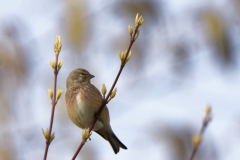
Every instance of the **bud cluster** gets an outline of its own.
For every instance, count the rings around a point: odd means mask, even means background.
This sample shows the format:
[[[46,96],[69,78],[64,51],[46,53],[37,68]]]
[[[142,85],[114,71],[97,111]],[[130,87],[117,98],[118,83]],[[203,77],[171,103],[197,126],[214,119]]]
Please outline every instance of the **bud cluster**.
[[[56,36],[56,44],[54,44],[54,50],[55,54],[59,54],[61,50],[62,46],[60,36]]]
[[[119,50],[118,53],[119,57],[121,61],[121,65],[125,65],[131,57],[132,53],[131,50],[128,54],[127,56],[127,50],[123,51],[122,54]]]
[[[89,132],[89,128],[85,129],[84,129],[82,133],[82,138],[86,140],[89,139],[90,139],[91,133]]]
[[[46,132],[43,128],[42,131],[42,133],[47,143],[48,140],[49,132],[48,128],[47,127]],[[54,133],[50,135],[50,139],[49,143],[51,143],[55,137],[55,133]]]
[[[135,19],[135,28],[133,32],[133,27],[129,25],[128,26],[128,32],[130,36],[130,41],[133,42],[136,40],[139,35],[140,32],[139,27],[143,24],[144,20],[142,16],[139,17],[139,16],[138,12]],[[123,51],[122,54],[119,50],[118,53],[121,63],[121,66],[123,66],[127,63],[130,58],[132,54],[131,50],[130,49]]]

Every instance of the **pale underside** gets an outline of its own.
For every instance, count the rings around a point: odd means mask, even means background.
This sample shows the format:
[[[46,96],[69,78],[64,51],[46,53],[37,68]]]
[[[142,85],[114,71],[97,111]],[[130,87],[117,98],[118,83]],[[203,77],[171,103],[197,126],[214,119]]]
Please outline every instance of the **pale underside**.
[[[68,89],[66,96],[70,94],[71,96],[69,97],[76,97],[76,100],[75,98],[71,99],[73,98],[67,99],[71,101],[70,102],[67,108],[68,109],[68,113],[70,118],[74,124],[83,129],[90,127],[90,126],[94,120],[95,116],[101,105],[102,101],[102,97],[100,93],[95,86],[91,85],[90,86],[86,85],[80,85],[82,86],[73,87]],[[107,107],[104,107],[104,108],[100,116],[93,129],[94,130],[96,131],[104,127],[110,126],[109,122],[110,123],[109,115]]]

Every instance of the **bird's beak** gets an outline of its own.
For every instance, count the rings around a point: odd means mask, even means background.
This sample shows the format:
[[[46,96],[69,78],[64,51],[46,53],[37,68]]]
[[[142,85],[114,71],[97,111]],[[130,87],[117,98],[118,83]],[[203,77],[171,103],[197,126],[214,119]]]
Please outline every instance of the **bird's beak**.
[[[89,74],[90,79],[94,78],[96,76]]]

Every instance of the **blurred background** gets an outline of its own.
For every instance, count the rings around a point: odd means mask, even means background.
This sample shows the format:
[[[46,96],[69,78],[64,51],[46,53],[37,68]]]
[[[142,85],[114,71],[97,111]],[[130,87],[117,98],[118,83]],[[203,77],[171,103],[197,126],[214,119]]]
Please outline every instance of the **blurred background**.
[[[53,130],[56,136],[49,149],[48,160],[56,159],[60,160],[71,159],[80,143],[82,131],[70,122],[67,114],[64,95],[66,90],[65,82],[69,72],[76,68],[85,68],[96,77],[91,81],[99,90],[104,82],[109,90],[120,66],[117,50],[126,50],[129,42],[127,26],[134,24],[136,12],[143,16],[144,22],[140,29],[140,34],[132,49],[133,54],[126,66],[117,84],[118,91],[116,97],[109,103],[108,107],[110,112],[112,128],[120,140],[127,146],[129,150],[121,150],[116,156],[108,143],[94,132],[91,137],[92,141],[88,141],[80,153],[77,159],[93,160],[121,159],[182,160],[188,160],[192,150],[191,137],[200,131],[205,105],[210,104],[213,109],[213,120],[208,127],[196,156],[194,160],[238,160],[240,156],[240,110],[239,106],[240,72],[239,62],[240,30],[240,0],[184,0],[180,1],[168,0],[119,0],[107,1],[101,0],[89,1],[83,0],[37,1],[26,0],[18,1],[10,0],[1,2],[0,13],[0,160],[19,160],[42,159],[44,154],[45,144],[41,129],[49,127],[51,104],[47,94],[47,88],[53,88],[53,72],[49,64],[50,59],[54,58],[53,46],[56,35],[60,35],[63,47],[59,57],[64,61],[58,77],[58,88],[65,90],[56,108]]]

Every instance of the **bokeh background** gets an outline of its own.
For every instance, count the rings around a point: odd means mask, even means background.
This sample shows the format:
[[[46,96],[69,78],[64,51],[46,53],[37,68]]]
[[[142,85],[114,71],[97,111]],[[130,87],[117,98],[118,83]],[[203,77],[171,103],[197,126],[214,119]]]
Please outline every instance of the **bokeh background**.
[[[200,130],[206,104],[210,104],[213,109],[213,120],[207,129],[197,154],[194,160],[238,160],[240,156],[240,110],[239,106],[240,72],[239,62],[240,30],[240,0],[183,0],[179,1],[171,0],[114,0],[110,1],[100,0],[58,0],[49,1],[45,0],[37,1],[25,0],[17,1],[11,0],[5,1],[1,0],[0,9],[0,160],[19,160],[42,159],[44,154],[45,144],[41,129],[49,126],[51,106],[47,93],[47,88],[53,88],[53,73],[49,63],[50,59],[54,58],[53,46],[56,35],[60,35],[63,47],[59,57],[63,60],[63,66],[58,77],[58,87],[66,92],[65,81],[70,71],[76,68],[85,68],[96,77],[91,81],[99,90],[104,82],[109,89],[119,69],[120,64],[117,51],[126,49],[129,42],[129,36],[127,30],[127,25],[133,25],[136,13],[143,15],[145,21],[140,30],[140,34],[132,49],[133,55],[123,72],[117,85],[118,90],[117,95],[108,105],[110,112],[112,128],[121,141],[127,146],[128,150],[121,150],[116,156],[107,142],[95,133],[91,137],[92,141],[87,142],[77,159],[94,160],[119,159],[184,160],[189,159],[192,150],[191,137]],[[64,94],[57,105],[55,115],[53,130],[56,136],[49,149],[48,160],[56,159],[60,160],[71,159],[81,140],[81,130],[71,123],[67,115]]]

